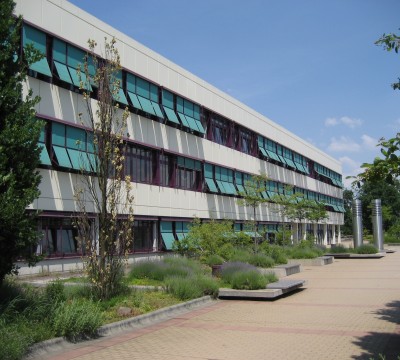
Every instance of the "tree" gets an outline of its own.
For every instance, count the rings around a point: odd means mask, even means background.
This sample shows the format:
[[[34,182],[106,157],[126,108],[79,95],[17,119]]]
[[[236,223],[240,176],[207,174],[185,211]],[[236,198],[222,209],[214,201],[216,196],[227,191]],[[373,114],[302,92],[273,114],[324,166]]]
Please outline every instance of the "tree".
[[[384,178],[387,182],[391,182],[400,176],[400,157],[398,156],[400,149],[400,133],[397,133],[394,137],[389,139],[381,138],[376,146],[380,146],[383,157],[384,158],[376,157],[371,165],[369,162],[361,165],[364,170],[354,178],[353,185],[360,187],[361,183],[365,181],[376,181]],[[383,34],[382,37],[375,42],[376,45],[381,46],[388,51],[394,50],[398,54],[400,47],[400,36],[393,34]],[[398,78],[398,82],[392,84],[393,90],[400,90],[400,78]]]
[[[94,52],[97,45],[94,41],[89,41],[90,52],[84,64],[84,78],[81,74],[81,69],[76,70],[81,79],[81,89],[87,109],[87,114],[81,114],[81,120],[89,129],[88,134],[92,141],[93,156],[89,156],[89,168],[82,160],[82,171],[81,182],[76,185],[75,196],[78,206],[76,222],[80,239],[86,251],[85,264],[85,269],[91,282],[94,295],[100,299],[106,299],[116,294],[121,290],[124,261],[130,249],[133,237],[133,198],[130,177],[124,175],[124,166],[126,143],[125,139],[129,109],[119,110],[118,100],[121,86],[118,73],[121,69],[119,56],[114,38],[109,42],[105,39],[103,59],[99,59]],[[91,88],[90,84],[96,88],[97,109],[93,109],[89,91],[85,90]],[[90,213],[90,206],[93,206],[95,218]]]
[[[33,98],[31,90],[24,98],[23,93],[23,84],[26,79],[28,64],[39,60],[42,56],[30,46],[24,48],[24,58],[19,51],[22,18],[14,19],[13,14],[15,5],[12,0],[2,0],[0,4],[0,286],[4,279],[5,275],[18,272],[14,262],[22,256],[31,264],[37,259],[32,251],[38,241],[38,236],[35,212],[31,212],[26,209],[40,194],[38,188],[41,178],[37,170],[40,159],[40,150],[38,146],[41,124],[35,117],[34,107],[39,101],[38,97]]]
[[[279,211],[282,216],[292,221],[298,221],[301,227],[303,221],[308,220],[314,223],[316,223],[328,217],[325,207],[325,205],[321,203],[317,203],[313,200],[306,199],[302,193],[292,193],[289,195],[284,196],[280,195],[276,195],[273,200],[273,201],[279,205]],[[287,192],[292,192],[289,186]]]
[[[253,230],[254,240],[254,251],[257,251],[258,240],[257,237],[257,208],[268,201],[268,198],[262,194],[266,192],[266,182],[268,181],[268,177],[265,174],[253,175],[250,180],[245,181],[244,187],[246,191],[239,191],[239,196],[241,196],[237,203],[241,206],[252,208],[253,218],[251,225]]]
[[[361,186],[358,192],[358,197],[362,203],[363,227],[371,233],[373,232],[371,216],[371,202],[375,199],[381,199],[382,203],[383,230],[386,231],[395,223],[397,218],[400,216],[400,183],[398,180],[394,180],[393,185],[383,180],[378,181],[365,181]]]
[[[352,190],[346,189],[343,192],[344,207],[345,211],[344,216],[344,224],[342,228],[342,231],[344,235],[352,235],[353,233],[353,229],[352,208],[352,203],[354,199],[354,195]]]

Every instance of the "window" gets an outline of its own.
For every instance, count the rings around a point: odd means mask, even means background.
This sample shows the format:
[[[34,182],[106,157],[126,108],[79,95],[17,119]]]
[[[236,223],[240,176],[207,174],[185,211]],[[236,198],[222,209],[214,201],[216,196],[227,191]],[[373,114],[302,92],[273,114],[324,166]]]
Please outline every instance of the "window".
[[[199,105],[195,104],[194,103],[179,96],[176,96],[176,110],[179,118],[182,124],[186,127],[194,131],[204,134],[205,132],[204,128],[200,120],[200,109]]]
[[[164,154],[160,154],[159,160],[160,168],[160,176],[159,185],[169,187],[167,186],[172,186],[173,161],[173,159],[168,155]]]
[[[134,224],[133,251],[136,252],[153,251],[153,227],[154,221],[146,221],[142,220],[136,221],[135,219]]]
[[[183,222],[177,221],[179,222],[175,222],[175,233],[176,237],[179,241],[184,239],[187,235],[189,232],[189,222]]]
[[[95,155],[93,153],[93,143],[90,137],[84,129],[77,128],[54,122],[51,125],[51,132],[52,150],[58,165],[61,167],[90,172],[95,171],[96,165]]]
[[[151,184],[153,180],[153,172],[154,166],[153,155],[153,151],[149,149],[146,149],[132,145],[128,145],[126,148],[125,161],[125,175],[130,176],[132,182],[146,183]]]
[[[247,154],[252,154],[252,137],[250,132],[244,129],[240,128],[239,127],[238,133],[237,148],[238,150]]]
[[[52,77],[51,71],[47,59],[47,41],[46,34],[43,32],[24,23],[23,28],[23,46],[31,45],[43,55],[44,55],[44,58],[30,65],[29,69],[36,72],[49,77]]]
[[[228,121],[224,119],[212,115],[211,122],[211,128],[212,140],[217,143],[221,145],[228,146],[228,136],[229,128]]]
[[[180,124],[180,123],[176,114],[174,110],[174,95],[170,92],[164,89],[163,88],[162,95],[162,104],[167,117],[167,120],[171,122],[176,124]]]
[[[177,163],[175,179],[175,187],[188,190],[193,190],[195,191],[200,189],[201,181],[201,162],[193,160],[188,158],[178,157],[177,159]]]
[[[147,113],[158,117],[164,119],[164,115],[160,107],[159,102],[158,86],[155,85],[147,81],[132,74],[128,73],[126,79],[127,92],[133,106],[134,107]]]
[[[214,166],[215,170],[215,183],[216,181],[218,187],[221,194],[233,195],[237,195],[236,189],[234,185],[234,182],[233,171],[230,169],[225,168],[217,166]]]
[[[214,176],[213,165],[209,164],[204,164],[204,168],[205,180],[208,190],[209,191],[214,193],[218,193],[218,189],[215,182],[214,181]]]
[[[41,129],[38,146],[41,148],[40,161],[41,164],[51,166],[51,162],[48,151],[46,145],[46,128],[45,126],[41,128]]]
[[[83,249],[82,248],[78,241],[78,231],[73,225],[72,218],[60,218],[42,217],[39,221],[39,226],[43,235],[41,242],[40,241],[38,252],[49,256],[61,256],[82,254]]]
[[[92,87],[90,81],[86,77],[84,70],[84,64],[86,55],[85,51],[68,44],[61,40],[54,38],[53,41],[53,62],[58,75],[58,78],[63,81],[78,88],[82,86],[84,90],[92,91]],[[90,75],[94,75],[94,67],[90,67],[92,74]]]
[[[173,223],[170,221],[161,221],[160,224],[160,229],[161,237],[163,241],[165,249],[170,250],[172,250],[173,242],[174,244],[175,239],[173,231]]]

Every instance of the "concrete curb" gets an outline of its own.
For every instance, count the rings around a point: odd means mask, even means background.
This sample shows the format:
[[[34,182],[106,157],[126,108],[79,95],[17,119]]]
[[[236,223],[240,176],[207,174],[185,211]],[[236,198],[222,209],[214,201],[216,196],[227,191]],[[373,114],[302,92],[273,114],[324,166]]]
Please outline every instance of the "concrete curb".
[[[205,304],[215,301],[211,296],[205,296],[200,298],[189,301],[164,308],[148,313],[124,320],[101,326],[98,330],[99,337],[104,337],[116,334],[124,331],[131,330],[144,326],[159,322],[186,312],[187,311]],[[62,337],[58,337],[37,343],[31,346],[23,359],[27,359],[40,358],[40,355],[44,355],[50,353],[55,352],[74,345],[74,344]]]

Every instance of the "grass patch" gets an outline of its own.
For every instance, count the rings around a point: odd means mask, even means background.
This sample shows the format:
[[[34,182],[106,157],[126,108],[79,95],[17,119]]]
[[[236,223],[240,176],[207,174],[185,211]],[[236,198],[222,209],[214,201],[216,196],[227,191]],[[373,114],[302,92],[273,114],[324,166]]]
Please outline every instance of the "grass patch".
[[[374,254],[378,253],[378,249],[373,245],[369,244],[365,244],[360,246],[355,249],[354,248],[354,253],[359,254]]]

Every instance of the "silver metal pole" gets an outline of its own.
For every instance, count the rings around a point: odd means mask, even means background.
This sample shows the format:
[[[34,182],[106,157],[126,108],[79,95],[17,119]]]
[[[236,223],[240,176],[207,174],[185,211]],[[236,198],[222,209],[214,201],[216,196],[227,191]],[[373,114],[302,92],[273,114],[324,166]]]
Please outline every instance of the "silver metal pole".
[[[362,245],[363,243],[363,234],[362,213],[362,207],[361,200],[357,199],[356,198],[353,202],[352,206],[353,212],[353,238],[354,248],[356,248]]]
[[[376,248],[381,251],[383,250],[383,237],[382,216],[382,212],[381,199],[376,199],[372,201],[372,217],[373,233],[374,243]]]

